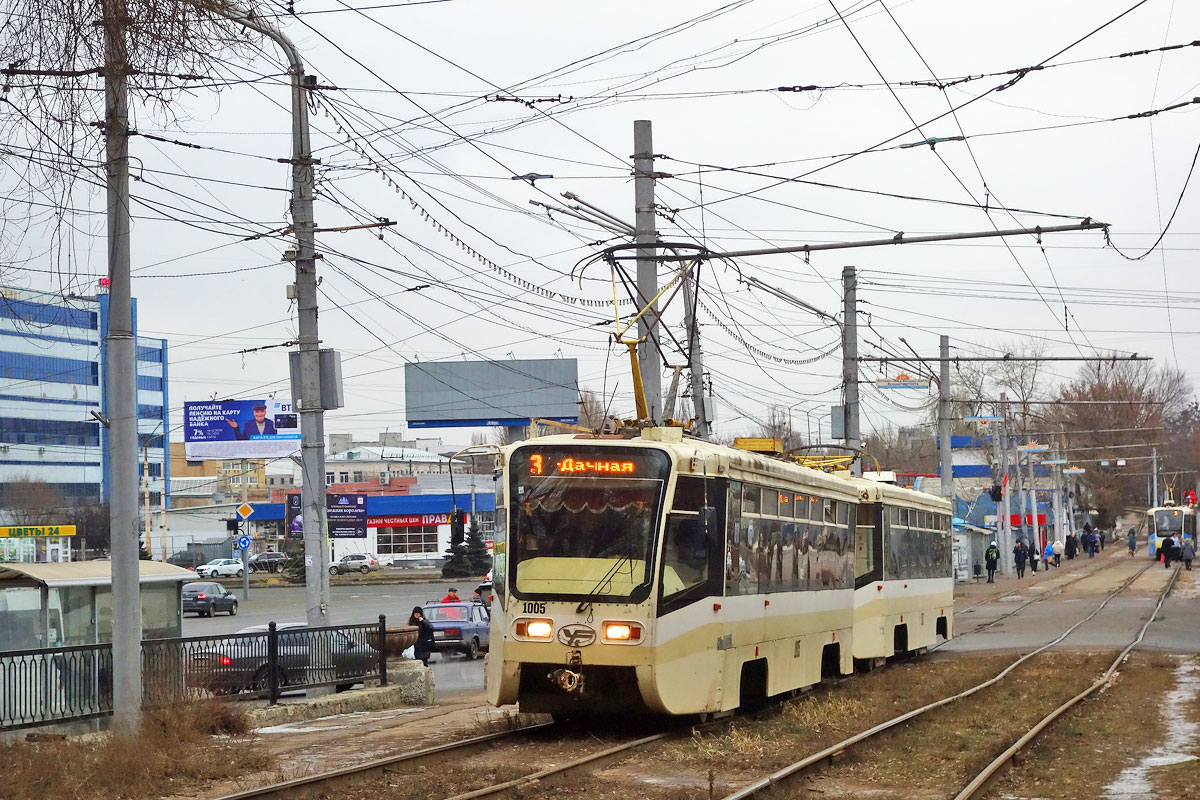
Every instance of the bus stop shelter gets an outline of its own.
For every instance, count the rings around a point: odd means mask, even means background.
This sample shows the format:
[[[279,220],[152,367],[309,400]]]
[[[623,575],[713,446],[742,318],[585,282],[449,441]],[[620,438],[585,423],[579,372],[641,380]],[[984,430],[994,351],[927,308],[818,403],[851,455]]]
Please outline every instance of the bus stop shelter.
[[[94,644],[112,641],[111,562],[98,560],[66,563],[0,563],[0,651]],[[143,638],[168,638],[182,635],[181,587],[184,582],[197,579],[196,573],[170,564],[143,560],[139,562],[140,592],[142,604]]]

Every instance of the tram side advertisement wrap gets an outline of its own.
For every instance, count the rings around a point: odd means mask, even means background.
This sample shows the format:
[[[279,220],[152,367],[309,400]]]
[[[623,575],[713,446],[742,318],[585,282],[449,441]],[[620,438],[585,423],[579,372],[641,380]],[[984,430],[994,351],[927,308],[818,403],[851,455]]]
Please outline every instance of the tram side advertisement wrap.
[[[508,565],[513,592],[517,599],[624,602],[642,602],[652,592],[653,555],[672,461],[664,451],[649,448],[548,445],[517,448],[510,462],[510,494]]]

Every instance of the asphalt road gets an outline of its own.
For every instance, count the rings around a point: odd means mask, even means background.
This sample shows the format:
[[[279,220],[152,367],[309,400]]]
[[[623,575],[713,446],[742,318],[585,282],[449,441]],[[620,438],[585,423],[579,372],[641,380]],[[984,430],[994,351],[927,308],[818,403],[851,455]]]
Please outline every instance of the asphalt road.
[[[385,585],[331,586],[329,624],[377,623],[380,614],[386,615],[388,626],[405,624],[413,607],[442,599],[451,585],[458,589],[460,595],[469,598],[478,581],[472,580],[456,583],[442,581],[423,583]],[[183,635],[188,637],[229,634],[250,626],[276,622],[302,622],[306,619],[304,587],[252,588],[249,600],[243,599],[240,587],[235,592],[239,599],[238,614],[234,616],[219,614],[210,618],[200,618],[191,613],[183,618]],[[460,656],[433,655],[430,663],[439,697],[443,698],[464,692],[482,690],[484,683],[482,660],[470,661]]]

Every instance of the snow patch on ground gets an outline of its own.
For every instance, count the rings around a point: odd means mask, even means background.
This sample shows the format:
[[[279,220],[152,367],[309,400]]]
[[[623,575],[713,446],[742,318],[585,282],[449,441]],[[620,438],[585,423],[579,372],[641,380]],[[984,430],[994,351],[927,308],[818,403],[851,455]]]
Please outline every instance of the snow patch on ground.
[[[1176,687],[1164,697],[1163,716],[1167,730],[1162,744],[1143,757],[1138,764],[1124,769],[1113,782],[1106,787],[1103,797],[1113,800],[1142,799],[1155,797],[1151,773],[1154,768],[1196,760],[1197,756],[1190,753],[1200,745],[1200,724],[1188,720],[1182,710],[1183,704],[1200,693],[1200,667],[1194,661],[1179,665],[1175,671]]]

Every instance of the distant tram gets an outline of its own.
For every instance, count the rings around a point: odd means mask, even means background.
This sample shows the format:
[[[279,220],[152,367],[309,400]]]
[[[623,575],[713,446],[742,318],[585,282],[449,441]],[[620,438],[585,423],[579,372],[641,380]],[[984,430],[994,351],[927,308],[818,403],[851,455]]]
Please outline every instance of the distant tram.
[[[604,435],[562,435],[533,439],[502,449],[498,457],[491,648],[486,665],[488,702],[563,717],[597,714],[712,714],[758,703],[896,655],[918,651],[953,635],[951,505],[941,498],[840,473],[832,475],[780,459],[683,437],[681,428],[647,428],[634,438]]]
[[[1165,506],[1148,509],[1145,515],[1145,524],[1150,558],[1157,558],[1158,537],[1182,534],[1183,540],[1190,540],[1195,546],[1196,536],[1196,513],[1193,508],[1185,506]]]

